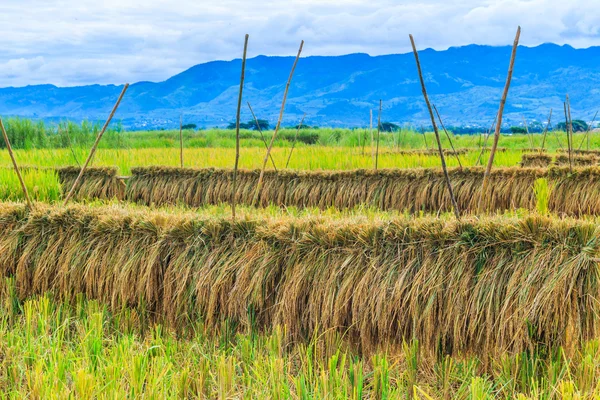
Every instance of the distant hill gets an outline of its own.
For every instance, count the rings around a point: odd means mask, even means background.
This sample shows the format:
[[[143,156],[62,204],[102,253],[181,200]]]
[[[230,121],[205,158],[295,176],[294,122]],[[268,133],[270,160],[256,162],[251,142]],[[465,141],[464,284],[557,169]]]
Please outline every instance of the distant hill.
[[[289,94],[285,117],[286,125],[296,124],[306,111],[306,124],[324,126],[367,126],[370,108],[376,110],[379,98],[383,99],[383,120],[397,123],[430,124],[418,82],[414,58],[411,53],[370,57],[364,53],[341,56],[318,56],[302,58],[299,62]],[[600,106],[600,47],[581,49],[550,44],[534,47],[519,47],[512,84],[505,112],[508,123],[519,124],[523,114],[529,121],[545,119],[550,108],[554,108],[554,122],[564,120],[562,102],[566,93],[570,95],[574,119],[590,120]],[[127,127],[176,127],[180,114],[184,114],[184,121],[207,127],[226,125],[234,120],[241,63],[240,59],[231,61],[215,61],[197,65],[163,82],[141,82],[132,84],[116,116]],[[480,124],[486,126],[493,120],[505,81],[511,48],[470,45],[441,51],[423,50],[420,54],[429,94],[448,125]],[[111,85],[96,85],[61,88],[51,85],[37,85],[18,88],[0,88],[0,115],[16,115],[43,119],[104,120],[122,87]],[[244,101],[250,101],[259,118],[276,121],[286,80],[294,57],[275,57],[259,56],[248,60]],[[244,106],[243,119],[248,120],[251,116]]]

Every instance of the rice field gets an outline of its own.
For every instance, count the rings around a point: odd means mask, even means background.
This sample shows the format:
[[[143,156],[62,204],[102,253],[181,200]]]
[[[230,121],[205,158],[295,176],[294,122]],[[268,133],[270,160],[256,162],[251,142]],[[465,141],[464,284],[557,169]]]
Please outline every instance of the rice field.
[[[600,394],[600,281],[598,266],[600,258],[600,178],[594,150],[577,152],[572,172],[556,135],[547,136],[548,151],[540,154],[541,137],[502,136],[492,175],[492,189],[481,211],[478,206],[482,177],[477,136],[454,136],[457,153],[445,152],[452,183],[464,215],[458,222],[453,214],[437,155],[416,132],[385,135],[375,172],[372,150],[364,141],[366,131],[319,131],[317,144],[299,143],[286,170],[290,141],[279,141],[273,153],[278,172],[269,163],[259,208],[251,205],[258,172],[264,156],[264,145],[250,133],[241,151],[237,219],[232,221],[229,202],[234,151],[226,134],[221,143],[212,131],[187,137],[190,145],[184,151],[185,169],[179,168],[179,151],[171,133],[140,133],[126,140],[114,132],[110,144],[99,149],[70,206],[59,205],[65,190],[71,186],[88,151],[83,146],[24,148],[15,151],[35,208],[25,209],[19,183],[5,151],[0,152],[0,336],[0,398],[159,398],[388,399],[597,398]],[[600,135],[593,134],[590,143],[600,143]],[[522,168],[529,161],[535,168]]]

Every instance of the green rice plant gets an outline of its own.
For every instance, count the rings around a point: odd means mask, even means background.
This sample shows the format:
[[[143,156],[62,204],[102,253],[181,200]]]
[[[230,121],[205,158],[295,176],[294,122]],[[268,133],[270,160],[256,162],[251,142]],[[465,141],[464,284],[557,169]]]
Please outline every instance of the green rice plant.
[[[548,179],[544,178],[537,178],[534,183],[534,188],[533,188],[536,200],[536,210],[542,215],[549,215],[549,201],[551,190],[548,183]]]

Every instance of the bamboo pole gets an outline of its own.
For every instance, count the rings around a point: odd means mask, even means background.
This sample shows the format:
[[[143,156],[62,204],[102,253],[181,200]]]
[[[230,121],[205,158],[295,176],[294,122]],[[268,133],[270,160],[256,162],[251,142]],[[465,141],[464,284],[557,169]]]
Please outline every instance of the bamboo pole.
[[[526,131],[526,133],[528,137],[532,151],[535,148],[533,138],[528,129],[528,125],[526,120],[524,116],[522,114],[522,118]]]
[[[14,168],[20,183],[26,202],[28,208],[32,210],[32,203],[29,196],[28,191],[23,179],[15,157],[5,128],[2,120],[0,117],[0,126],[5,143]]]
[[[484,174],[481,193],[478,206],[478,210],[481,212],[483,204],[483,199],[487,191],[487,187],[489,183],[489,178],[493,164],[496,150],[497,148],[501,130],[503,113],[512,77],[515,59],[521,31],[521,27],[519,26],[514,40],[508,72],[507,78],[497,117],[497,122],[494,137],[494,139],[490,153],[487,166]]]
[[[241,69],[241,73],[237,106],[236,117],[236,149],[231,197],[232,218],[235,222],[236,216],[236,202],[237,178],[239,161],[240,151],[240,121],[242,100],[245,75],[245,70],[247,50],[249,36],[247,33],[245,36]]]
[[[568,155],[569,163],[569,170],[572,171],[572,163],[573,165],[572,155],[571,140],[569,130],[570,132],[569,117],[568,119],[567,105],[567,101],[563,102],[565,119],[565,127],[567,138]]]
[[[460,211],[454,195],[447,169],[445,159],[439,134],[432,108],[427,95],[425,83],[423,78],[419,59],[413,36],[409,35],[416,63],[420,81],[423,95],[429,112],[438,147],[439,153],[447,187],[453,206],[455,215],[458,220],[460,220]]]
[[[183,168],[184,166],[183,149],[183,145],[182,126],[182,116],[180,113],[180,128],[179,132],[180,146],[180,167]]]
[[[373,126],[372,128],[373,122],[373,116],[372,109],[370,109],[370,130],[371,147],[371,151],[373,166],[375,163],[375,145],[373,131]]]
[[[249,102],[247,102],[247,104],[250,110],[256,125],[257,129],[260,134],[262,140],[266,149],[268,149],[268,145],[265,138],[257,118]],[[271,154],[270,157],[274,170],[277,171],[277,167],[276,166],[273,158]]]
[[[482,163],[481,162],[481,157],[483,156],[485,149],[487,145],[487,142],[491,134],[491,132],[494,128],[497,120],[497,115],[499,114],[496,114],[492,124],[489,129],[486,136],[482,146],[480,144],[480,153],[477,160],[475,165],[477,166]]]
[[[253,203],[255,205],[257,204],[262,187],[263,183],[265,169],[275,140],[277,136],[282,121],[285,108],[285,104],[293,75],[302,51],[304,43],[304,41],[302,40],[295,60],[292,67],[284,92],[282,103],[278,120],[277,124],[264,158],[255,193]]]
[[[379,147],[380,139],[381,119],[382,105],[382,101],[380,98],[379,107],[378,120],[377,135],[376,148],[375,169],[376,171],[378,168],[378,161]]]
[[[95,154],[99,143],[102,137],[111,121],[119,106],[123,97],[129,86],[127,82],[123,88],[121,93],[110,114],[107,120],[99,133],[87,159],[80,172],[67,195],[64,201],[63,205],[67,205],[67,204],[73,195],[76,188]]]
[[[286,169],[288,168],[291,157],[297,140],[298,134],[300,130],[302,127],[304,119],[305,119],[306,113],[304,113],[296,132],[294,139],[286,164]]]
[[[598,112],[597,111],[593,118],[591,123],[589,124],[585,134],[581,141],[579,146],[578,149],[579,151],[582,147],[583,143],[586,139],[587,137],[587,150],[589,150],[589,134],[592,126],[595,121],[598,114]]]
[[[542,144],[540,152],[541,152],[544,150],[547,133],[551,122],[552,113],[552,109],[551,107],[549,114],[547,124],[545,130],[544,128]]]
[[[448,132],[445,127],[440,115],[434,103],[433,105],[432,105],[436,113],[441,126],[443,129],[453,151],[458,162],[460,168],[462,168],[462,164],[460,160],[459,154],[456,151],[451,138]]]
[[[429,150],[428,143],[426,137],[426,133],[424,129],[423,125],[421,125],[421,130],[424,141],[425,142],[426,150]]]
[[[71,151],[73,157],[76,163],[80,168],[81,166],[81,165],[74,151],[68,130],[68,124],[67,127],[65,130],[65,132],[67,140],[68,145]],[[57,128],[60,134],[61,129],[60,127],[60,123],[59,123]]]

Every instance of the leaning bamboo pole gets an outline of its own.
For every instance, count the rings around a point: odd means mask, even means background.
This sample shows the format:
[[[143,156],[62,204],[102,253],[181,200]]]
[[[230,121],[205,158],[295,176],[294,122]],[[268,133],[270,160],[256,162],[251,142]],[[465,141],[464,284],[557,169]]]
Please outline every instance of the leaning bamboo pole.
[[[378,120],[377,135],[376,148],[375,169],[376,171],[378,168],[378,164],[379,146],[380,140],[381,120],[382,105],[382,101],[380,98],[379,105]]]
[[[521,27],[519,26],[514,40],[508,72],[507,79],[497,115],[497,122],[492,146],[486,169],[484,173],[481,196],[480,196],[478,209],[481,211],[483,204],[483,198],[486,194],[490,176],[499,139],[502,122],[503,113],[512,77],[515,59],[521,31]]]
[[[543,138],[540,152],[544,150],[545,144],[546,139],[548,130],[551,122],[552,113],[552,109],[551,107],[549,114],[547,124],[544,130],[543,134]]]
[[[31,209],[32,207],[32,203],[29,196],[27,188],[25,184],[19,168],[12,149],[9,138],[3,123],[2,119],[0,117],[0,129],[2,130],[2,134],[14,168],[20,183],[28,208]]]
[[[494,128],[497,120],[497,115],[499,114],[496,114],[492,124],[489,129],[483,142],[483,144],[480,143],[480,152],[477,160],[475,164],[477,166],[481,164],[481,158],[483,155],[489,138],[491,134],[491,132]]]
[[[568,155],[569,163],[569,168],[571,172],[572,170],[573,163],[572,152],[571,139],[570,130],[570,126],[567,108],[567,101],[563,102],[565,119],[565,127],[567,138]],[[568,94],[567,97],[568,99]]]
[[[179,132],[180,150],[180,167],[182,168],[184,167],[183,148],[183,144],[182,125],[182,116],[180,113],[180,128]]]
[[[266,150],[267,148],[268,150],[268,145],[265,138],[257,118],[249,102],[247,102],[247,104],[249,108],[254,120],[258,131],[264,144]],[[271,154],[270,153],[270,157],[274,170],[277,171],[277,167],[276,166],[273,158]]]
[[[120,104],[123,97],[129,86],[127,82],[123,88],[121,93],[117,100],[107,120],[98,135],[95,142],[92,147],[89,155],[78,176],[74,182],[70,190],[65,198],[63,205],[67,205],[67,204],[73,195],[77,186],[95,154],[100,141],[109,125]]]
[[[430,116],[438,147],[440,157],[446,183],[453,206],[455,215],[457,219],[460,219],[460,211],[454,195],[447,169],[438,130],[432,108],[428,98],[425,83],[423,78],[419,59],[413,36],[409,35],[414,55],[421,85],[422,91]]]
[[[245,75],[245,70],[247,50],[249,36],[247,33],[245,36],[241,69],[241,73],[237,106],[236,117],[236,149],[231,196],[232,219],[235,220],[236,216],[236,201],[237,179],[240,151],[240,124],[241,108]]]
[[[529,131],[528,126],[528,124],[524,116],[522,114],[522,119],[524,124],[525,130],[526,128],[526,133],[529,139],[530,144],[530,148],[534,150],[535,146],[533,138]]]
[[[72,155],[76,163],[80,168],[81,166],[81,165],[75,153],[69,133],[69,127],[67,123],[67,126],[65,130],[65,137],[66,135],[68,145],[70,149]],[[60,123],[59,122],[57,129],[60,136],[61,129],[60,127]]]
[[[375,146],[373,132],[373,113],[371,108],[370,111],[370,133],[371,147],[371,151],[373,166],[375,162]]]
[[[596,112],[591,122],[586,130],[586,132],[579,145],[578,150],[581,150],[583,144],[586,139],[587,139],[587,150],[589,150],[589,136],[591,128],[593,125],[595,121],[598,114],[598,112]]]
[[[288,158],[286,164],[286,169],[288,168],[291,157],[296,144],[298,135],[300,130],[302,127],[304,119],[305,119],[306,113],[304,113],[296,132]]]
[[[458,162],[460,168],[462,168],[462,163],[461,163],[459,155],[456,151],[455,147],[453,145],[452,139],[447,131],[435,104],[432,105],[436,113],[441,126],[444,131],[446,136]]]
[[[291,70],[284,92],[279,116],[277,124],[264,158],[257,185],[254,197],[253,205],[257,203],[261,192],[264,178],[264,175],[269,156],[270,156],[273,145],[276,138],[281,125],[285,108],[285,104],[293,75],[302,51],[304,43],[304,41],[302,40],[296,57]]]

